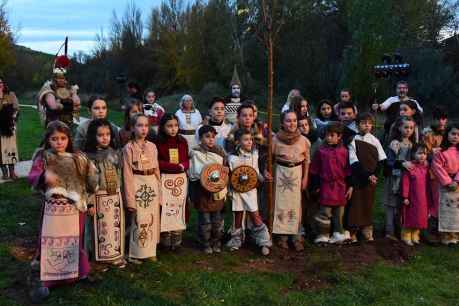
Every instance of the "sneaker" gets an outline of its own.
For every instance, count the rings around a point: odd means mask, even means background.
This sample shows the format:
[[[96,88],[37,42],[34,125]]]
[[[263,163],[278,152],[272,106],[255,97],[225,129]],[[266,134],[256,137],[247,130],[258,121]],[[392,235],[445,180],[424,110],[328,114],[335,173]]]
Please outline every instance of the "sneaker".
[[[140,265],[144,262],[143,261],[139,259],[129,257],[128,260],[128,262],[133,264]]]
[[[346,235],[342,233],[338,232],[334,232],[332,236],[329,241],[329,243],[334,244],[339,244],[345,241],[346,239]]]
[[[319,235],[314,241],[315,244],[328,243],[329,243],[330,238],[326,235]]]
[[[305,250],[304,249],[303,242],[298,240],[295,240],[293,243],[294,247],[297,252],[301,252]]]
[[[220,246],[213,246],[212,250],[213,250],[214,253],[221,253],[222,251]]]
[[[420,240],[414,240],[413,238],[412,242],[417,245],[421,244],[420,243]]]
[[[411,240],[402,240],[406,245],[410,246],[414,246],[413,241]]]
[[[205,254],[209,254],[209,255],[213,253],[213,249],[209,246],[205,248],[204,251]]]
[[[268,247],[264,246],[261,248],[261,254],[264,256],[268,256],[270,253],[270,249]]]
[[[279,240],[277,244],[279,248],[283,249],[287,249],[289,248],[288,243],[287,241],[283,240]]]

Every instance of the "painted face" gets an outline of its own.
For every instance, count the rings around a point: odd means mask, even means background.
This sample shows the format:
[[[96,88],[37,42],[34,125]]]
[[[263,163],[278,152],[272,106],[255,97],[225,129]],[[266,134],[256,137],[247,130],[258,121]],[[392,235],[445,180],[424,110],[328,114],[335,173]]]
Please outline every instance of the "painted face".
[[[397,86],[397,90],[396,88],[397,96],[400,98],[405,98],[407,96],[408,92],[408,86],[405,84],[400,84],[398,85]]]
[[[309,105],[307,100],[303,100],[301,103],[300,108],[301,115],[303,116],[307,115],[307,114],[309,110]]]
[[[64,76],[62,75],[59,75],[55,76],[55,83],[57,87],[61,88],[66,86],[67,84],[67,82]]]
[[[254,116],[254,112],[252,108],[245,108],[241,110],[239,117],[239,122],[241,126],[247,128],[251,128],[254,123],[255,118]]]
[[[457,145],[459,142],[459,129],[453,128],[452,128],[450,132],[448,134],[448,141],[453,145]]]
[[[97,142],[97,146],[101,148],[107,148],[110,144],[111,136],[111,132],[109,127],[107,126],[100,126],[99,128],[98,126],[96,137]]]
[[[328,145],[336,145],[340,143],[341,139],[342,136],[340,134],[333,132],[327,132],[325,136],[325,140]]]
[[[149,127],[148,119],[146,117],[142,116],[140,116],[139,118],[138,116],[136,123],[134,127],[134,131],[136,139],[143,140],[145,139],[148,133]]]
[[[208,132],[204,134],[203,134],[201,138],[201,143],[203,144],[209,148],[213,148],[215,146],[216,140],[216,135],[212,132]]]
[[[421,148],[417,150],[415,154],[415,159],[420,162],[422,163],[426,161],[427,159],[427,151],[426,153],[425,149]]]
[[[183,101],[182,106],[183,108],[188,111],[191,111],[193,107],[193,99],[191,98],[187,98]]]
[[[294,112],[290,112],[286,114],[282,123],[282,126],[285,131],[290,132],[294,132],[296,131],[298,126],[297,123],[297,117],[295,113]]]
[[[69,139],[66,134],[58,131],[55,131],[55,132],[51,134],[48,141],[51,148],[57,153],[61,153],[65,152],[69,142]]]
[[[401,104],[400,107],[400,113],[399,111],[400,116],[402,116],[411,117],[415,115],[416,111],[416,110],[411,108],[411,107],[406,104]]]
[[[308,135],[310,130],[310,128],[308,120],[304,119],[298,121],[298,127],[303,135]]]
[[[370,120],[363,120],[365,121],[361,121],[358,126],[359,132],[363,134],[366,134],[371,132],[373,127],[373,122]]]
[[[225,117],[225,107],[223,102],[217,102],[213,104],[209,111],[210,115],[212,120],[219,123],[223,121]]]
[[[343,102],[349,102],[351,100],[351,96],[349,92],[347,91],[341,91],[340,94],[340,100]]]
[[[174,119],[167,121],[164,126],[164,132],[169,136],[174,137],[178,134],[179,128],[178,121]]]
[[[156,96],[154,92],[149,92],[147,93],[145,98],[146,98],[147,103],[152,104],[155,102],[156,98]]]
[[[400,130],[402,137],[407,138],[411,137],[413,135],[415,128],[415,123],[412,121],[406,121],[401,125]]]
[[[339,118],[343,123],[348,123],[354,120],[355,118],[355,113],[353,108],[349,107],[350,108],[344,108],[340,109]]]
[[[332,107],[328,104],[322,104],[321,108],[320,106],[320,111],[321,115],[325,118],[330,118],[332,114]]]
[[[98,100],[94,101],[91,107],[91,115],[92,119],[103,119],[107,117],[107,105],[105,101],[103,100]]]
[[[241,89],[239,85],[232,85],[231,89],[232,97],[237,98],[239,98],[240,97]]]
[[[251,151],[253,146],[253,140],[252,135],[248,134],[243,134],[240,140],[240,145],[243,150],[247,151]]]

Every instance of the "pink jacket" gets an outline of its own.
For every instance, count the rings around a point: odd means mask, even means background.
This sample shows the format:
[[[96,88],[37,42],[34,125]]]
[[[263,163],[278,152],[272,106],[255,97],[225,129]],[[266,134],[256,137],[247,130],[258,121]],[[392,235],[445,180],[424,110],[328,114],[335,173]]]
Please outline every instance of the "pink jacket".
[[[458,174],[459,170],[459,153],[456,147],[452,146],[446,150],[435,153],[432,163],[432,171],[436,177],[441,186],[446,186],[454,182],[454,177]]]
[[[427,165],[423,165],[416,163],[414,169],[403,172],[401,185],[402,197],[407,199],[411,202],[408,206],[404,205],[402,207],[402,227],[409,228],[423,229],[427,227],[428,213],[428,207],[432,205],[430,185],[429,169]]]

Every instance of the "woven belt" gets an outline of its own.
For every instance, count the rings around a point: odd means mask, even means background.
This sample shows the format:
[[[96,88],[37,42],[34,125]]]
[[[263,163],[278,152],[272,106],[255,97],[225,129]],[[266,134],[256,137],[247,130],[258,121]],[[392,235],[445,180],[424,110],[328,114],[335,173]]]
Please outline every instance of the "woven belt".
[[[303,161],[298,162],[294,163],[295,162],[289,162],[278,160],[276,160],[276,163],[280,165],[285,167],[292,168],[303,164]]]
[[[154,168],[146,170],[133,170],[133,174],[135,175],[139,175],[146,176],[153,175],[154,173]]]
[[[186,135],[195,135],[196,131],[197,130],[184,130],[180,129],[179,132],[179,134]]]

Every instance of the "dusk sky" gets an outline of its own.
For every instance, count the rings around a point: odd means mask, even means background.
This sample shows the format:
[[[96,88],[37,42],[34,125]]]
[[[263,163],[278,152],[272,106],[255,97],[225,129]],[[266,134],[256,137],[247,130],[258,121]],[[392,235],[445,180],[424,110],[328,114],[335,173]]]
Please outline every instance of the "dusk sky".
[[[18,40],[17,43],[32,49],[54,54],[58,50],[59,46],[63,43],[65,36],[69,36],[69,53],[72,54],[78,51],[90,52],[94,45],[94,40],[97,33],[99,33],[102,27],[107,34],[113,10],[117,12],[118,16],[121,16],[130,0],[16,0],[8,0],[7,6],[10,22],[15,32],[19,30]],[[144,22],[150,14],[151,9],[161,3],[161,0],[135,0],[134,2],[142,11]]]

